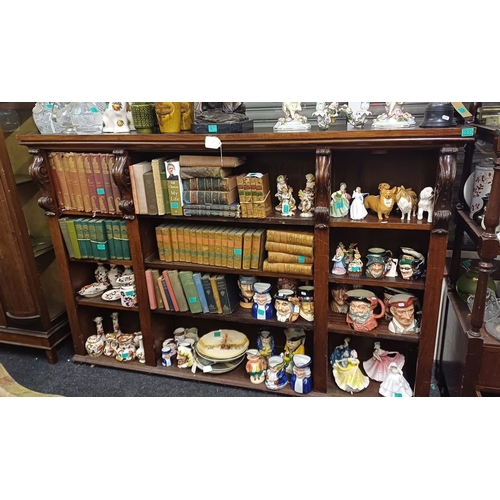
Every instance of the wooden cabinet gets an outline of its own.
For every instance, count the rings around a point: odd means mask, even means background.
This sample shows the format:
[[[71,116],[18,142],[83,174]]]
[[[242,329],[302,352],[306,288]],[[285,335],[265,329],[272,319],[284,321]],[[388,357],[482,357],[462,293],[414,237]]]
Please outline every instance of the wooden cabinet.
[[[314,233],[314,276],[308,280],[314,285],[314,323],[300,319],[291,325],[306,329],[306,352],[312,355],[313,395],[349,396],[335,385],[329,361],[331,352],[348,335],[361,360],[371,358],[374,341],[381,340],[383,348],[400,350],[407,358],[404,371],[417,396],[427,396],[429,392],[451,208],[452,185],[455,175],[458,149],[474,139],[462,137],[461,129],[346,130],[345,125],[338,125],[325,132],[276,133],[264,131],[251,133],[220,135],[224,154],[246,155],[245,171],[269,173],[273,200],[277,175],[286,174],[295,194],[304,187],[306,174],[315,172],[316,186],[315,218],[283,217],[274,213],[266,219],[236,219],[135,215],[130,184],[129,164],[165,155],[206,154],[204,135],[191,134],[64,136],[18,135],[20,144],[29,148],[34,156],[32,172],[39,182],[42,193],[40,204],[47,213],[62,281],[75,349],[75,361],[267,391],[264,384],[251,385],[243,364],[237,369],[221,376],[161,366],[161,346],[177,326],[196,326],[201,334],[220,328],[234,328],[246,333],[254,347],[259,327],[271,328],[276,332],[277,352],[284,347],[283,328],[289,325],[273,320],[253,320],[248,309],[238,309],[230,315],[175,313],[150,309],[144,272],[147,267],[213,271],[213,267],[160,261],[155,239],[155,227],[165,221],[182,224],[189,220],[201,225],[221,223],[247,227],[283,228]],[[47,173],[48,153],[57,151],[114,153],[113,176],[122,193],[121,207],[129,232],[132,265],[136,276],[138,306],[128,310],[102,300],[77,298],[78,288],[92,280],[96,262],[69,259],[57,221],[61,214],[57,207],[52,180]],[[381,294],[383,287],[410,290],[418,296],[422,310],[421,332],[417,334],[394,334],[383,319],[377,329],[366,333],[354,332],[346,323],[345,315],[331,312],[329,306],[331,288],[338,282],[359,285]],[[360,221],[353,221],[348,217],[331,219],[329,210],[331,193],[337,190],[341,182],[345,182],[350,193],[359,185],[363,192],[377,194],[380,182],[413,188],[417,193],[426,186],[435,187],[435,209],[433,222],[412,220],[403,222],[395,209],[388,221],[381,222],[373,213]],[[333,253],[340,240],[347,245],[356,242],[364,258],[369,247],[380,246],[390,250],[398,258],[402,246],[410,246],[426,256],[427,277],[419,281],[407,281],[397,277],[381,279],[334,277],[331,271]],[[146,357],[146,363],[121,363],[106,357],[91,358],[85,354],[85,340],[95,332],[94,317],[100,315],[109,321],[109,313],[119,309],[124,331],[142,330]],[[258,269],[254,274],[273,283],[283,275]],[[378,396],[378,383],[372,382],[367,390],[354,396]],[[221,268],[220,273],[241,274],[241,270]],[[288,386],[279,393],[295,394]],[[290,274],[289,278],[309,279]],[[66,211],[66,215],[82,213]]]
[[[31,162],[31,157],[26,149],[17,143],[15,134],[32,132],[37,130],[31,116],[31,109],[35,103],[0,103],[0,111],[5,119],[3,123],[4,132],[0,121],[0,209],[0,342],[44,349],[50,363],[57,362],[56,347],[69,333],[69,326],[65,310],[59,276],[47,219],[36,205],[39,195],[38,185],[29,177],[28,168]]]
[[[500,129],[495,126],[488,126],[476,123],[476,139],[492,145],[496,158],[494,164],[494,176],[484,222],[485,230],[469,217],[469,211],[464,199],[456,208],[457,219],[456,232],[450,269],[450,288],[444,316],[445,320],[439,353],[437,376],[442,391],[452,396],[474,396],[482,392],[491,393],[500,393],[500,341],[492,336],[485,330],[483,322],[488,280],[493,273],[499,269],[497,257],[500,253],[499,241],[494,231],[499,222],[500,202]],[[459,299],[454,289],[456,282],[460,275],[461,247],[465,232],[477,246],[477,252],[479,257],[477,286],[472,313],[465,303]],[[469,144],[467,150],[464,163],[462,186],[470,174],[474,152],[474,144]],[[477,117],[475,112],[482,103],[474,103],[470,111]]]

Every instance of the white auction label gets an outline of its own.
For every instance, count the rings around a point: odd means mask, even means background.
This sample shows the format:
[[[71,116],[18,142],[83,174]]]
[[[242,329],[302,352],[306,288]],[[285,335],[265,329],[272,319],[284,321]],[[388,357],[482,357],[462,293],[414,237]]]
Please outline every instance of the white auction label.
[[[205,139],[205,147],[207,148],[214,149],[218,149],[220,148],[222,144],[220,140],[217,136],[206,136]]]

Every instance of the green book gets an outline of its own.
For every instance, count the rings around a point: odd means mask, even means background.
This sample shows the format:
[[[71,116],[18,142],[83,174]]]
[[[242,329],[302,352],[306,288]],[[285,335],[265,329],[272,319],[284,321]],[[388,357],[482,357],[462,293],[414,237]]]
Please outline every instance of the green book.
[[[75,226],[79,249],[80,249],[81,258],[84,259],[92,258],[92,254],[89,253],[88,240],[85,239],[85,235],[83,226],[84,222],[84,218],[78,218],[74,220]],[[87,227],[87,233],[88,231],[88,225]]]
[[[117,260],[123,260],[124,258],[122,241],[121,240],[121,231],[120,224],[119,220],[113,219],[112,222],[112,229],[113,239],[115,250]]]
[[[82,258],[75,227],[75,219],[68,217],[64,217],[65,221],[68,231],[75,258],[80,259]]]
[[[154,180],[153,171],[149,170],[143,174],[144,191],[145,191],[147,210],[147,214],[152,215],[158,215],[158,207],[156,197],[155,187]]]
[[[85,222],[88,227],[89,236],[91,251],[91,255],[93,259],[99,260],[99,252],[97,246],[97,239],[95,223],[96,219],[91,218],[87,218],[84,222],[84,233],[85,231]]]
[[[75,256],[75,252],[74,252],[69,233],[68,228],[66,224],[67,217],[63,217],[58,219],[58,221],[63,239],[70,258],[74,258]]]
[[[160,166],[159,175],[160,173],[161,186],[161,190],[163,194],[164,212],[166,214],[171,214],[170,201],[168,187],[167,179],[166,164],[164,160]]]
[[[96,247],[100,261],[105,261],[109,260],[109,255],[107,235],[105,225],[105,219],[95,219],[94,221],[96,236]]]
[[[120,221],[119,219],[120,231],[121,241],[122,245],[123,257],[124,260],[131,260],[131,256],[129,242],[128,232],[125,220],[121,219]]]
[[[178,275],[186,298],[189,309],[192,314],[201,313],[203,312],[203,310],[199,295],[195,284],[192,271],[186,271],[179,271]]]
[[[108,249],[109,259],[115,260],[117,257],[115,247],[115,241],[113,235],[113,231],[112,220],[110,219],[106,219],[104,223]]]

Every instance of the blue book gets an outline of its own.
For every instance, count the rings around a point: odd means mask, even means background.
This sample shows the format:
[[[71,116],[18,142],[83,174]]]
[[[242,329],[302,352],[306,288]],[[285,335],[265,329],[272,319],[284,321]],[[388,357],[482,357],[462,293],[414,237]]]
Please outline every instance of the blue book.
[[[193,279],[199,295],[200,302],[202,306],[203,313],[210,313],[209,308],[201,278],[201,273],[197,272],[193,274]]]

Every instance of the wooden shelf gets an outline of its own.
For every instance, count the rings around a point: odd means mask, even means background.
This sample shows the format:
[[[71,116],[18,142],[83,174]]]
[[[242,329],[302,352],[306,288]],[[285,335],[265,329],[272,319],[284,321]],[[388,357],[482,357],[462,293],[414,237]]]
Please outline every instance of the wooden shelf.
[[[410,221],[405,220],[403,221],[395,215],[391,214],[389,219],[379,220],[377,216],[369,213],[363,220],[351,220],[348,216],[339,218],[330,217],[330,227],[335,228],[353,228],[360,229],[394,230],[425,231],[430,231],[433,225],[426,221],[426,218],[419,222],[415,217]]]
[[[78,306],[93,307],[111,309],[117,310],[132,311],[138,312],[138,307],[126,307],[122,306],[120,300],[112,301],[106,301],[100,297],[90,297],[76,296],[75,301]]]
[[[377,287],[387,287],[407,289],[424,290],[425,288],[425,281],[424,279],[412,281],[413,280],[405,280],[401,277],[387,278],[371,278],[364,276],[357,277],[349,276],[348,274],[340,276],[340,275],[329,274],[328,281],[332,283],[341,283]]]

